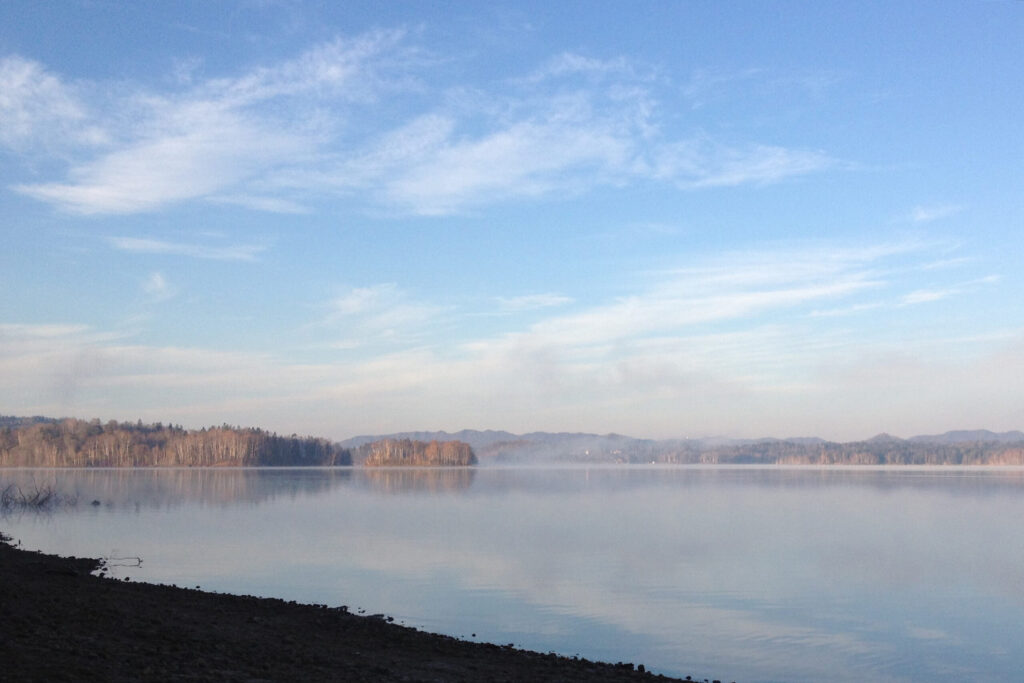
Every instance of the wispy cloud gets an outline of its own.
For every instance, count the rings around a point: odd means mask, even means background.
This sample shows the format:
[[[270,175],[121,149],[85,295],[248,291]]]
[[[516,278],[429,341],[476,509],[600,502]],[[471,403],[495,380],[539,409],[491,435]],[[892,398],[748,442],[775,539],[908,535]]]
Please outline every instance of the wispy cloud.
[[[424,337],[428,325],[444,310],[440,306],[414,301],[408,294],[393,283],[385,283],[371,286],[351,288],[327,303],[327,313],[317,326],[331,331],[335,338],[331,344],[337,348],[356,348],[372,343],[383,343],[406,345],[415,344]]]
[[[779,182],[788,178],[818,172],[835,166],[837,162],[822,151],[794,149],[760,144],[743,147],[728,147],[720,145],[709,145],[702,139],[699,143],[690,143],[679,146],[658,160],[658,173],[674,179],[680,186],[695,189],[713,187],[737,186],[746,184],[763,185]]]
[[[912,291],[902,297],[899,305],[908,306],[935,302],[976,290],[982,287],[993,285],[1000,281],[1000,277],[996,275],[990,275],[940,288],[923,288]]]
[[[580,178],[569,171],[582,170],[586,176],[627,163],[630,151],[623,140],[599,125],[578,126],[568,122],[546,120],[537,122],[521,122],[478,139],[462,141],[448,140],[431,153],[420,158],[412,168],[398,173],[386,184],[386,199],[425,215],[449,214],[475,204],[517,197],[540,197],[556,190],[579,191]]]
[[[686,189],[772,183],[836,166],[824,151],[784,147],[757,141],[725,143],[699,134],[688,140],[669,138],[662,130],[664,83],[625,58],[602,60],[571,53],[561,53],[524,77],[474,90],[463,85],[431,85],[436,62],[429,62],[402,31],[379,31],[315,46],[295,58],[227,77],[197,80],[190,70],[187,78],[169,79],[177,90],[94,95],[88,107],[75,89],[34,61],[16,57],[2,61],[1,142],[16,148],[26,141],[49,139],[65,145],[59,157],[70,161],[65,179],[14,184],[14,190],[77,214],[123,214],[154,211],[173,203],[198,200],[235,204],[261,211],[292,213],[308,211],[307,200],[328,196],[349,197],[358,207],[424,215],[446,215],[513,198],[539,198],[640,182],[671,183]],[[401,114],[381,117],[376,110],[390,106],[380,95],[404,102]]]
[[[542,309],[562,306],[573,302],[573,298],[553,293],[525,295],[513,297],[500,297],[496,298],[500,310],[504,312],[517,312]]]
[[[913,208],[910,214],[910,220],[915,223],[928,223],[954,215],[964,210],[963,206],[952,204],[939,204],[941,205],[923,206],[917,206]]]
[[[211,400],[221,402],[238,391],[256,391],[274,366],[268,357],[259,354],[129,344],[124,333],[108,332],[84,325],[0,325],[0,395],[17,398],[20,409],[46,414],[110,415],[122,417],[127,407],[138,415],[166,419],[168,407],[165,401],[182,400],[179,406],[201,406]],[[292,368],[290,373],[281,372],[278,378],[283,387],[291,386],[292,378],[305,375],[300,368]]]
[[[215,203],[235,205],[258,211],[285,214],[306,214],[311,212],[309,208],[297,202],[282,198],[237,194],[231,195],[216,195],[209,198],[210,201]]]
[[[637,67],[624,58],[608,59],[595,58],[571,52],[564,52],[550,59],[546,63],[523,79],[527,83],[538,83],[553,79],[583,75],[599,78],[604,78],[610,76],[625,76],[647,80],[653,77],[653,74],[641,76]]]
[[[165,301],[175,296],[177,292],[176,288],[172,285],[162,273],[158,272],[153,272],[142,282],[142,290],[147,297],[153,302],[158,302]]]
[[[0,323],[0,334],[5,340],[14,339],[36,340],[41,339],[56,339],[69,337],[86,333],[89,329],[88,325],[76,324],[32,324]]]
[[[919,289],[911,292],[903,296],[901,300],[901,305],[907,306],[912,305],[935,302],[949,297],[959,292],[955,289]]]
[[[926,387],[929,403],[969,411],[991,390],[1018,397],[1017,374],[1005,370],[1024,363],[1019,329],[979,328],[971,339],[952,330],[948,338],[911,329],[889,331],[901,302],[923,304],[940,296],[964,295],[999,282],[991,276],[949,282],[944,271],[921,271],[919,265],[933,260],[932,250],[921,245],[889,244],[860,248],[796,247],[727,254],[684,262],[679,268],[646,273],[647,284],[630,293],[583,306],[551,293],[506,298],[510,306],[538,306],[530,324],[513,315],[502,329],[445,335],[446,344],[433,344],[429,333],[447,325],[456,328],[467,312],[422,300],[391,282],[344,289],[322,306],[316,323],[297,333],[318,341],[316,355],[328,347],[352,351],[332,354],[330,362],[303,364],[281,355],[127,344],[123,336],[80,325],[0,325],[0,395],[17,396],[26,410],[67,412],[64,396],[74,397],[76,413],[111,414],[108,405],[133,405],[143,417],[281,424],[274,412],[302,406],[302,418],[293,409],[290,420],[336,419],[341,405],[352,429],[384,421],[383,429],[407,429],[410,421],[450,427],[490,426],[497,410],[507,428],[563,428],[567,422],[585,429],[666,430],[669,425],[730,433],[806,429],[822,406],[871,405],[858,427],[873,428],[893,410],[916,416],[921,398],[902,387]],[[143,282],[156,296],[173,285],[158,271]],[[843,311],[858,312],[857,325],[847,325]],[[921,272],[927,272],[928,285],[913,287]],[[850,430],[850,423],[833,416],[834,425]],[[793,424],[774,422],[784,412]],[[934,380],[954,376],[957,383]]]
[[[615,186],[643,182],[669,182],[686,189],[773,183],[835,167],[836,161],[823,152],[754,143],[742,145],[722,143],[702,134],[685,141],[670,140],[660,131],[658,99],[648,76],[638,76],[624,60],[600,61],[565,53],[525,80],[523,89],[490,97],[491,102],[503,103],[491,112],[433,112],[387,133],[369,144],[361,155],[318,178],[328,186],[377,188],[380,201],[424,216],[456,213],[479,204],[515,198],[537,198],[559,193],[577,194],[602,186]],[[472,129],[459,114],[472,114]],[[485,128],[480,132],[480,114],[484,114]]]
[[[16,185],[14,189],[37,199],[53,203],[70,212],[82,214],[104,214],[133,213],[152,210],[172,202],[208,196],[258,176],[262,172],[289,157],[304,155],[311,150],[311,142],[299,136],[206,103],[177,106],[170,119],[156,123],[161,129],[92,161],[76,165],[70,170],[70,182]]]
[[[38,63],[18,56],[0,58],[0,145],[18,149],[36,146],[49,147],[68,145],[75,146],[88,146],[101,145],[108,141],[108,134],[91,119],[91,114],[76,89]]]
[[[218,195],[246,197],[249,206],[260,206],[254,183],[274,169],[309,160],[333,123],[318,111],[324,101],[352,102],[373,97],[376,87],[386,87],[386,77],[377,78],[380,60],[399,61],[399,32],[374,32],[351,41],[336,40],[313,48],[293,60],[253,70],[236,78],[211,79],[176,93],[156,94],[144,91],[103,103],[103,110],[92,116],[111,132],[112,142],[97,156],[73,162],[65,182],[18,184],[13,189],[40,200],[50,202],[68,211],[83,214],[131,213],[154,210],[169,203]],[[59,104],[60,121],[86,119],[86,114],[65,93],[58,81],[37,64],[18,58],[12,63],[21,70],[14,76],[28,83],[10,95],[4,116],[19,122],[31,120],[31,113]],[[295,208],[288,200],[273,196],[264,201],[262,209]],[[21,122],[16,133],[23,138],[33,133]],[[249,187],[245,192],[230,192],[230,188]]]
[[[821,317],[823,318],[848,316],[862,313],[881,308],[885,305],[880,302],[873,302],[869,303],[861,303],[843,307],[827,309],[815,310],[809,313],[809,317]]]
[[[653,336],[690,335],[690,330],[739,319],[756,320],[766,313],[799,310],[822,301],[840,301],[856,293],[878,288],[882,283],[875,268],[877,262],[904,249],[901,245],[876,251],[844,250],[732,254],[702,265],[656,274],[654,284],[641,293],[616,299],[584,311],[547,319],[535,325],[519,341],[528,338],[534,343],[560,346],[569,343],[578,351],[585,346],[600,347]]]
[[[107,238],[107,242],[113,247],[119,250],[140,253],[175,255],[214,260],[239,261],[255,261],[266,248],[262,245],[250,244],[219,246],[191,243],[174,242],[150,238],[143,238],[124,236],[113,236]]]
[[[616,419],[610,405],[630,413],[636,405],[711,405],[754,406],[772,412],[762,401],[769,396],[788,401],[832,391],[820,383],[820,369],[838,362],[849,362],[871,349],[888,348],[892,340],[886,317],[904,303],[896,293],[919,277],[919,264],[933,259],[933,249],[921,244],[895,243],[853,248],[810,246],[730,253],[692,262],[678,269],[647,273],[648,285],[633,293],[569,311],[552,310],[531,325],[460,344],[463,363],[447,369],[453,373],[466,372],[475,377],[487,377],[524,402],[571,406],[583,401],[595,414],[608,407],[608,419]],[[859,316],[856,328],[848,327],[844,318],[857,312]],[[944,289],[966,289],[962,284],[945,282]]]

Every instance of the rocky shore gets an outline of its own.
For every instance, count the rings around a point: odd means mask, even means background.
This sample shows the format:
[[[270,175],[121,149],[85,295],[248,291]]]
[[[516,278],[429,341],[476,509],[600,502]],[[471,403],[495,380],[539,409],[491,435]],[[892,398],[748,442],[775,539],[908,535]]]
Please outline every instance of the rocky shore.
[[[357,617],[344,608],[299,604],[280,600],[212,593],[185,588],[120,581],[92,575],[101,565],[100,560],[60,557],[22,550],[0,542],[0,660],[5,681],[315,681],[633,681],[676,680],[644,671],[642,665],[601,663],[460,640],[389,623],[384,617]]]

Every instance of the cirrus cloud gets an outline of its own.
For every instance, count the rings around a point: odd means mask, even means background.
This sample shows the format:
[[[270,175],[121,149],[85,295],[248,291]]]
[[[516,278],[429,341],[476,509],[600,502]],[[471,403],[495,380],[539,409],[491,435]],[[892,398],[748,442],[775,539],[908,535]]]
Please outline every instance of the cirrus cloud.
[[[696,132],[687,139],[663,131],[666,85],[623,58],[602,60],[564,52],[527,76],[476,88],[435,82],[439,65],[426,59],[403,31],[378,31],[316,45],[295,58],[204,81],[172,79],[158,91],[141,87],[97,88],[87,107],[79,91],[38,63],[16,55],[0,62],[1,143],[25,153],[27,141],[47,139],[61,148],[57,157],[68,164],[64,178],[13,183],[13,190],[71,213],[87,215],[130,214],[157,211],[174,204],[198,200],[237,204],[259,211],[298,213],[309,211],[310,202],[327,197],[349,201],[356,210],[379,210],[418,215],[450,215],[485,204],[520,198],[548,198],[637,183],[669,183],[685,189],[772,183],[836,166],[824,151],[786,147],[762,141],[724,142]]]

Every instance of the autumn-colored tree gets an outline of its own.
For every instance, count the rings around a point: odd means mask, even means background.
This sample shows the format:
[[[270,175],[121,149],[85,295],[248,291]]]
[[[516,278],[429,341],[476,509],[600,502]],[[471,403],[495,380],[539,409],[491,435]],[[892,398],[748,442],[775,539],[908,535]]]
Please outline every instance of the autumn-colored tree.
[[[460,441],[430,442],[414,441],[407,439],[384,439],[363,445],[358,450],[357,460],[361,460],[364,466],[443,466],[462,467],[476,464],[477,460],[470,445]]]
[[[172,425],[106,422],[66,419],[59,422],[43,422],[0,429],[0,466],[85,467],[127,467],[150,466],[180,467],[213,466],[330,466],[351,464],[351,452],[324,439],[296,436],[284,437],[258,429],[247,429],[225,425],[220,427],[189,431]]]

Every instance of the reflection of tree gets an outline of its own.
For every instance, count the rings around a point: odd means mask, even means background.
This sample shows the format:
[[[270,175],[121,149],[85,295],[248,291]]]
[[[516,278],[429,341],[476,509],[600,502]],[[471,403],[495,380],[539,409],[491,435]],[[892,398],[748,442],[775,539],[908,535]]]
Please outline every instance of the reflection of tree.
[[[734,465],[657,465],[653,466],[599,465],[590,466],[569,465],[555,468],[530,466],[481,469],[473,489],[479,493],[541,492],[551,495],[573,495],[588,491],[624,492],[641,489],[678,491],[681,495],[713,489],[727,489],[739,492],[779,489],[819,489],[823,488],[881,490],[948,490],[951,495],[986,495],[998,492],[1019,492],[1024,484],[1024,469],[968,469],[953,467],[915,467],[895,468]]]
[[[12,483],[24,488],[49,487],[62,495],[75,498],[78,508],[88,508],[94,500],[103,506],[131,506],[152,508],[172,507],[183,503],[198,503],[204,505],[224,505],[241,502],[257,504],[284,495],[291,497],[322,494],[349,482],[353,472],[348,468],[206,469],[179,468],[175,469],[134,469],[12,470],[4,473],[4,485]]]
[[[97,507],[171,508],[185,503],[203,505],[258,504],[284,496],[290,498],[322,495],[344,486],[357,486],[381,493],[448,493],[467,490],[473,483],[476,472],[474,468],[434,468],[231,468],[178,468],[174,469],[150,468],[7,470],[0,479],[0,487],[17,486],[25,490],[49,489],[77,502],[73,506],[80,511],[91,509],[93,501],[98,501]]]
[[[454,492],[468,489],[473,483],[477,471],[473,468],[457,467],[455,468],[370,468],[359,471],[359,476],[354,482],[358,484],[364,484],[373,491],[388,493],[431,493]]]

